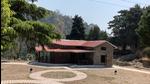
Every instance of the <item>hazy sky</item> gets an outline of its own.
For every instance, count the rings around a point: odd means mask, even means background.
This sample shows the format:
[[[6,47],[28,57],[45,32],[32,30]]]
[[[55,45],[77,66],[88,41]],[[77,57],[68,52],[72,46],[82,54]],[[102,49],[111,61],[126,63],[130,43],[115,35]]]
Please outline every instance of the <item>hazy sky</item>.
[[[83,18],[88,24],[92,23],[96,24],[101,28],[99,29],[105,30],[110,33],[112,31],[107,29],[108,25],[107,23],[113,19],[113,16],[115,16],[119,10],[126,9],[128,9],[133,6],[137,3],[141,5],[141,6],[145,6],[150,5],[150,0],[37,0],[39,1],[34,4],[38,4],[36,5],[41,6],[47,9],[52,10],[54,11],[59,10],[60,13],[64,15],[68,15],[72,17],[77,14]]]

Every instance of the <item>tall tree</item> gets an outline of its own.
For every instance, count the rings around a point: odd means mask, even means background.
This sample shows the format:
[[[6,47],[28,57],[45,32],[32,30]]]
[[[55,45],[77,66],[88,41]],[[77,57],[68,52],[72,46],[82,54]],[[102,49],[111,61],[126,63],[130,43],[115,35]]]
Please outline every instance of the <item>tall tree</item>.
[[[85,38],[85,30],[83,22],[83,20],[80,16],[76,15],[75,16],[73,19],[73,23],[72,28],[70,35],[67,36],[67,39],[76,40],[84,40]]]
[[[139,23],[139,29],[138,27],[137,32],[139,36],[143,47],[149,47],[150,45],[150,6],[146,7],[146,9],[144,11],[142,17],[141,15],[141,19]]]
[[[123,50],[125,50],[127,45],[131,47],[131,48],[135,50],[137,47],[138,49],[139,40],[138,36],[135,30],[138,28],[138,24],[140,20],[140,18],[142,14],[142,7],[141,9],[139,5],[135,5],[135,6],[131,8],[128,10],[122,10],[117,13],[121,13],[118,15],[114,16],[114,20],[110,21],[109,24],[109,29],[112,29],[114,36],[115,37],[119,38],[118,39],[117,43],[118,42],[121,42],[116,44],[120,44],[121,47],[122,45]]]
[[[88,40],[98,40],[99,39],[100,29],[97,25],[94,25],[93,29],[92,27],[91,29],[88,36]]]

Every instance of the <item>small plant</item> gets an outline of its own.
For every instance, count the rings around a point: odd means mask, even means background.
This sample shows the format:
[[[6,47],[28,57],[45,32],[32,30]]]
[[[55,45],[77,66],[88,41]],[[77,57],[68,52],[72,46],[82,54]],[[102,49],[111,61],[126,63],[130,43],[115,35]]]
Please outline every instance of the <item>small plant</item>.
[[[35,60],[34,59],[34,55],[32,54],[27,54],[26,58],[27,57],[26,59],[29,61]]]

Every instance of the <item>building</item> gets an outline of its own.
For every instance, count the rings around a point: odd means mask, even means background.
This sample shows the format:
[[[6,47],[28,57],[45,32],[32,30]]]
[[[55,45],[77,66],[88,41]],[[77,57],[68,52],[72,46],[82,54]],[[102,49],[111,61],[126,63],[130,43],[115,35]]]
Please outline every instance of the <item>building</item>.
[[[118,48],[116,46],[107,41],[103,40],[92,41],[76,40],[66,40],[62,39],[60,40],[53,40],[49,45],[41,46],[37,46],[35,47],[36,53],[36,60],[39,62],[53,63],[62,64],[66,63],[69,64],[82,64],[80,65],[87,64],[92,65],[92,64],[96,65],[99,64],[103,64],[107,66],[112,66],[112,64],[113,52],[114,48]]]

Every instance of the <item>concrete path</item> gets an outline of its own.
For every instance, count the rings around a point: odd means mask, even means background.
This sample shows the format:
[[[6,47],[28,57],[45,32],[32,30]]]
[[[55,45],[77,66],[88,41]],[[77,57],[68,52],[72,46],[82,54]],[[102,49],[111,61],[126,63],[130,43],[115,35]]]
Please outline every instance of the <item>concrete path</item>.
[[[85,73],[77,71],[71,70],[43,70],[45,71],[41,71],[30,74],[30,76],[29,77],[33,79],[40,80],[48,80],[57,81],[64,82],[73,81],[85,79],[87,76]],[[71,78],[55,79],[53,78],[48,78],[41,76],[43,74],[48,72],[53,72],[51,73],[56,72],[70,72],[76,74],[76,76]]]
[[[16,83],[29,84],[35,83],[36,84],[64,84],[62,83],[61,83],[53,81],[47,80],[48,81],[43,80],[45,81],[37,80],[3,80],[2,79],[1,84],[11,84]]]
[[[28,65],[27,62],[6,62],[4,63],[0,63],[3,64],[10,64],[23,65]]]
[[[44,68],[53,68],[62,69],[62,68],[66,69],[68,67],[60,66],[56,66],[58,67],[54,66],[41,66],[35,65],[31,65],[26,62],[27,63],[23,62],[25,63],[15,62],[8,62],[6,63],[0,63],[3,64],[7,64],[20,65],[24,65],[33,67]]]
[[[150,71],[141,70],[130,68],[122,67],[114,65],[113,66],[114,68],[119,69],[127,70],[137,72],[143,73],[150,74]]]

